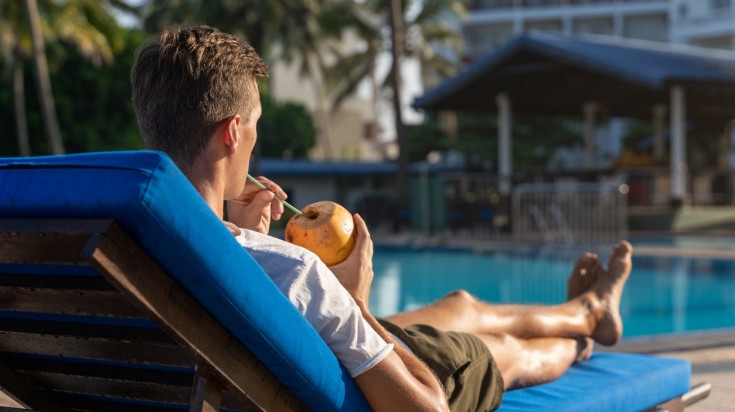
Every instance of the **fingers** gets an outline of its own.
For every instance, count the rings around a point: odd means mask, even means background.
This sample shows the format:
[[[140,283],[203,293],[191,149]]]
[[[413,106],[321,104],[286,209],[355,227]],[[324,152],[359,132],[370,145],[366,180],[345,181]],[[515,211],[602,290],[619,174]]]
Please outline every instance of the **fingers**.
[[[369,306],[370,287],[374,276],[372,266],[373,243],[366,225],[363,219],[358,214],[354,214],[353,219],[355,224],[354,231],[356,238],[356,242],[354,248],[346,260],[330,268],[340,282],[360,306],[366,308]]]
[[[237,200],[242,201],[248,202],[255,196],[260,192],[264,190],[259,186],[253,182],[249,180],[247,180],[244,187],[242,192],[237,198]],[[265,186],[266,190],[270,191],[274,193],[283,199],[287,199],[287,195],[283,189],[278,185],[268,179],[261,176],[255,179],[264,186]]]
[[[277,184],[267,178],[262,176],[255,178],[269,190],[274,193],[279,197],[286,200],[288,196],[284,190]]]
[[[271,218],[275,220],[280,220],[280,219],[284,212],[284,205],[277,198],[276,200],[275,195],[271,201]]]
[[[245,206],[264,208],[270,203],[268,213],[269,219],[279,220],[282,216],[285,210],[283,204],[272,195],[274,194],[283,199],[287,198],[287,195],[281,187],[268,179],[261,176],[255,179],[267,188],[263,189],[248,179],[241,194],[234,200],[240,202]]]
[[[265,177],[259,175],[256,179],[267,188],[267,190],[273,193],[279,197],[285,200],[288,196],[284,190],[277,184]],[[280,220],[285,210],[283,204],[277,199],[274,197],[269,201],[271,202],[270,209],[271,207],[270,214],[271,218],[275,220]]]
[[[265,209],[268,205],[274,203],[272,202],[280,203],[275,197],[274,193],[268,190],[261,190],[261,192],[256,195],[253,199],[252,204],[254,207],[254,209]]]
[[[250,202],[240,209],[241,216],[247,224],[247,228],[254,229],[260,225],[262,221],[269,222],[271,218],[270,211],[271,209],[270,204],[275,198],[274,194],[267,190],[262,190],[254,196]]]
[[[361,240],[370,239],[370,235],[365,222],[359,214],[353,214],[353,218],[355,225],[355,230],[357,234],[357,241],[360,242]]]
[[[355,224],[356,238],[356,248],[365,247],[371,257],[373,253],[373,243],[369,232],[366,224],[359,214],[354,214],[353,219]]]

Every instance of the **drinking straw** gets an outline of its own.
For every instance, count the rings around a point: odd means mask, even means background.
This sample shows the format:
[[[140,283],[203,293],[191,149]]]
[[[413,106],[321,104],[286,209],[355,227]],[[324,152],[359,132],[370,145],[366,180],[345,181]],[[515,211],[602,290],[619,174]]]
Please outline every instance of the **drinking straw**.
[[[275,198],[280,201],[280,202],[291,210],[299,215],[304,216],[304,213],[303,213],[298,209],[290,204],[286,201],[274,193]],[[269,190],[260,182],[254,178],[249,174],[247,176],[249,180],[255,184],[260,188],[262,189]]]

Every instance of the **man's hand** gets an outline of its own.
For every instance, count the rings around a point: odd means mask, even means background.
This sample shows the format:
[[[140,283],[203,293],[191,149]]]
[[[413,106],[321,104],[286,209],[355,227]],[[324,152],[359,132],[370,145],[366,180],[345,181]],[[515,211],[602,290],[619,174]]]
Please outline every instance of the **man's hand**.
[[[282,203],[275,198],[274,193],[284,199],[288,197],[281,187],[269,180],[263,177],[258,177],[257,180],[263,184],[268,190],[261,189],[252,182],[247,181],[243,191],[238,197],[227,201],[227,219],[238,226],[244,228],[257,231],[264,234],[268,233],[271,219],[279,220],[284,212],[284,207]]]
[[[353,216],[355,225],[356,239],[355,247],[346,260],[330,268],[342,285],[343,285],[363,311],[367,309],[369,301],[370,288],[374,276],[372,267],[373,249],[373,243],[364,220],[357,213]]]

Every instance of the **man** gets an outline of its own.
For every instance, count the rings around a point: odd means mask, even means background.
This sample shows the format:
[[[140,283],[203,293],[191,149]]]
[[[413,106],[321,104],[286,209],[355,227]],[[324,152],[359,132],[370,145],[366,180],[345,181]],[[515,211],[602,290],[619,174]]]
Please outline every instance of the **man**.
[[[159,40],[140,47],[132,71],[133,101],[146,147],[166,152],[175,161],[214,212],[222,219],[226,200],[228,221],[223,222],[313,326],[354,378],[373,410],[491,410],[498,407],[505,389],[534,385],[557,378],[574,362],[590,357],[593,340],[608,346],[617,342],[623,332],[618,308],[624,285],[631,270],[631,246],[623,241],[614,247],[606,271],[596,255],[584,254],[577,262],[568,283],[568,302],[553,306],[490,305],[477,300],[464,291],[453,292],[425,308],[376,320],[368,309],[372,271],[373,245],[364,220],[355,214],[356,247],[345,262],[328,268],[312,253],[267,235],[270,219],[279,219],[284,208],[273,196],[287,197],[280,187],[266,179],[258,179],[270,189],[265,191],[246,181],[249,160],[257,138],[256,125],[261,113],[257,80],[267,76],[267,66],[253,48],[233,36],[205,26],[166,29]]]

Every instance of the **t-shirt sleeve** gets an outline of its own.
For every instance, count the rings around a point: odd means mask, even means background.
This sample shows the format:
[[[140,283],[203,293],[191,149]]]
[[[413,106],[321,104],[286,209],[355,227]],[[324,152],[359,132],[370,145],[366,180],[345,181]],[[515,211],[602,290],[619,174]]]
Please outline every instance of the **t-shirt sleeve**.
[[[312,267],[306,279],[309,296],[309,302],[301,301],[297,306],[302,305],[307,318],[314,326],[330,348],[345,366],[353,377],[365,372],[385,358],[393,348],[393,344],[387,344],[368,323],[363,317],[359,308],[352,298],[328,268],[317,258]],[[301,291],[295,291],[294,295],[298,296]]]
[[[256,242],[258,235],[252,233],[238,239],[279,288],[305,317],[353,377],[359,376],[383,360],[393,350],[393,345],[385,342],[363,317],[359,308],[328,267],[321,262],[317,256],[307,250],[273,238],[266,243]]]

